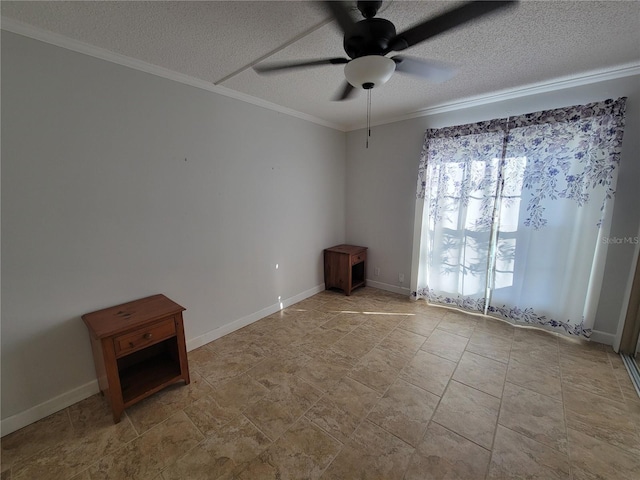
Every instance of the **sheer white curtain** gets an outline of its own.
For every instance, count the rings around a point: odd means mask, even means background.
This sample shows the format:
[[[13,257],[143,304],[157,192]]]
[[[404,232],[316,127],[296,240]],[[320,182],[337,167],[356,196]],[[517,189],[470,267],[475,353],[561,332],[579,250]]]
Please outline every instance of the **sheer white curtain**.
[[[540,326],[586,337],[590,336],[601,286],[623,130],[625,98],[617,100],[542,112],[476,124],[427,131],[419,170],[418,199],[422,215],[417,215],[414,277],[412,281],[412,295],[431,302],[495,316],[514,322]]]

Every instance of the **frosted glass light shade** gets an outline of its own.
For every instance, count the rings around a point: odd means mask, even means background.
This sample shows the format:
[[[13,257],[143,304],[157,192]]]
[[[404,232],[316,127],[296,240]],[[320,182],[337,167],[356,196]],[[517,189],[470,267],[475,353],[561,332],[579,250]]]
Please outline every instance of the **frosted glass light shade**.
[[[386,57],[378,55],[371,55],[356,58],[347,63],[344,68],[345,77],[350,84],[357,88],[370,88],[377,87],[387,82],[394,72],[396,65],[394,61]]]

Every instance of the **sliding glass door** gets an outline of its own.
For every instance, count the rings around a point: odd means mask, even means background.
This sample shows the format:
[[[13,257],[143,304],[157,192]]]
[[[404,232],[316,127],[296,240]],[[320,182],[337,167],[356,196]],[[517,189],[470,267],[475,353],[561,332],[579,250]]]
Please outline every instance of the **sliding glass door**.
[[[418,245],[412,294],[431,302],[495,316],[514,322],[545,327],[584,337],[590,337],[602,279],[622,135],[625,99],[429,131],[426,135],[419,172],[418,197],[422,213],[416,224]]]

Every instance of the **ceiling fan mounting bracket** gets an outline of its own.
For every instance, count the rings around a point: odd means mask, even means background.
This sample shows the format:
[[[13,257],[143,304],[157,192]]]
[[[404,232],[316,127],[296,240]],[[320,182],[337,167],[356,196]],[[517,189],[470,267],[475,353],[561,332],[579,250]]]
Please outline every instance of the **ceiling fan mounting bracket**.
[[[382,1],[363,1],[361,0],[357,2],[357,8],[362,14],[366,18],[371,18],[375,16],[382,5]]]
[[[390,21],[380,18],[367,18],[354,24],[352,28],[344,38],[344,47],[345,51],[350,58],[356,58],[368,55],[383,55],[387,49],[389,43],[396,35],[396,30],[394,25]]]

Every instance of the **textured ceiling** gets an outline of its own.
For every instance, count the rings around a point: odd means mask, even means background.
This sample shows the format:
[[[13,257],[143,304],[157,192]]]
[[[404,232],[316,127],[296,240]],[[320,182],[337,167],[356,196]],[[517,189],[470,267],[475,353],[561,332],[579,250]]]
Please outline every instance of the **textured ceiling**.
[[[362,125],[366,109],[364,92],[345,103],[330,101],[344,80],[343,66],[329,66],[268,76],[258,76],[249,66],[263,59],[273,61],[344,56],[341,33],[324,9],[314,2],[285,1],[147,2],[74,1],[24,2],[1,1],[2,16],[76,40],[259,98],[327,121],[346,129]],[[403,53],[418,57],[447,61],[459,67],[457,77],[443,84],[433,84],[397,74],[385,85],[373,91],[373,122],[402,116],[415,111],[479,95],[630,64],[640,64],[640,1],[528,1],[524,0],[514,8],[494,14],[438,36]],[[397,1],[385,3],[379,16],[391,20],[400,31],[451,6],[454,2]]]

